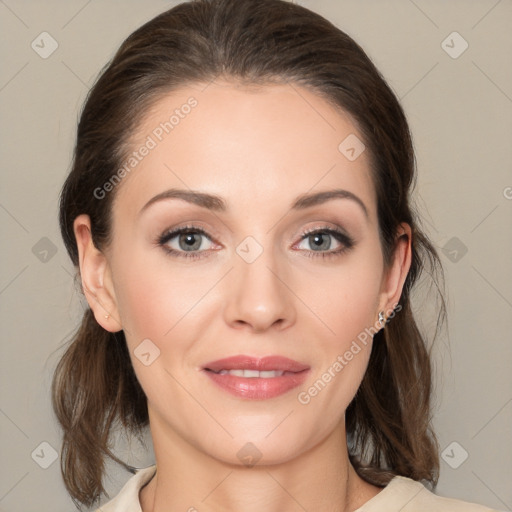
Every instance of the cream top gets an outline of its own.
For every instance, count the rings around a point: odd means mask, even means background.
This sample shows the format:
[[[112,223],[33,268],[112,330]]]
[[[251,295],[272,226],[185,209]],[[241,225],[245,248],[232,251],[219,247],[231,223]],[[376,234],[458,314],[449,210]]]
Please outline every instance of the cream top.
[[[354,512],[500,512],[485,506],[466,502],[455,499],[438,496],[431,492],[419,482],[400,476],[395,476],[385,488]],[[97,512],[142,512],[139,499],[139,492],[144,485],[149,482],[156,472],[156,464],[140,470],[128,480],[116,497],[98,509]]]

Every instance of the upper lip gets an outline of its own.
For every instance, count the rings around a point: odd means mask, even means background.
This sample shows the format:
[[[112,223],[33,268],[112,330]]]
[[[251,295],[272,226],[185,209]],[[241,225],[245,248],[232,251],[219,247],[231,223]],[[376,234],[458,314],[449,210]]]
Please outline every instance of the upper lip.
[[[278,371],[299,372],[309,369],[308,365],[299,362],[282,356],[277,356],[255,357],[247,355],[237,355],[210,362],[204,365],[202,369],[218,372],[222,370],[227,370],[244,369],[262,371],[270,371],[274,370]]]

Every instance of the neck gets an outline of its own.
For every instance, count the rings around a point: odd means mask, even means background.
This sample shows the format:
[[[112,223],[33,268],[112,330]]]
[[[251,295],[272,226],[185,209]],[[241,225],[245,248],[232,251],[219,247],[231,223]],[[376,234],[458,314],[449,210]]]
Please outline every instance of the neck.
[[[157,468],[157,472],[153,478],[140,492],[140,499],[143,512],[162,512],[170,510],[180,510],[190,512],[221,512],[242,510],[246,512],[296,512],[306,510],[310,512],[353,512],[381,490],[365,482],[358,476],[349,462],[344,425],[340,425],[332,434],[310,450],[286,462],[270,465],[258,464],[252,467],[238,465],[215,459],[194,447],[175,434],[167,432],[164,436],[158,425],[152,424],[152,432]]]

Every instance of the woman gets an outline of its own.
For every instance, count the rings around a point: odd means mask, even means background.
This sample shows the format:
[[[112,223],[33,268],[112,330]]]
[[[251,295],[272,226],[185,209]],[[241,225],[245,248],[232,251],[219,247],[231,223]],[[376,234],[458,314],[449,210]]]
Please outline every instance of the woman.
[[[66,487],[76,502],[91,506],[101,496],[105,457],[119,461],[110,450],[109,437],[117,423],[138,435],[149,425],[157,464],[137,472],[102,512],[198,510],[484,511],[488,508],[434,495],[423,483],[433,488],[439,475],[438,446],[430,425],[431,366],[426,345],[411,311],[410,294],[424,267],[431,274],[440,269],[437,253],[417,225],[408,197],[414,178],[414,157],[408,125],[398,101],[366,55],[352,39],[321,17],[300,6],[279,0],[201,0],[179,5],[143,25],[124,42],[89,94],[79,122],[73,167],[61,195],[61,230],[89,305],[80,328],[56,370],[53,386],[53,406],[63,430],[62,470]],[[445,313],[442,300],[438,323]]]

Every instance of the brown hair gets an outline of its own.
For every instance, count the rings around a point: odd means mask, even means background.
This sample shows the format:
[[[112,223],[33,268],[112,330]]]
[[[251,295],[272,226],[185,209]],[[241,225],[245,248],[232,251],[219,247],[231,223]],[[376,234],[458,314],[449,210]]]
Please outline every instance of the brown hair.
[[[364,480],[383,487],[396,474],[436,485],[439,471],[438,445],[430,426],[432,382],[430,352],[412,314],[410,297],[413,286],[425,268],[437,286],[443,279],[438,254],[420,229],[409,200],[415,177],[415,160],[409,127],[400,103],[366,54],[350,37],[322,17],[296,4],[278,0],[198,0],[182,3],[149,21],[126,38],[91,90],[81,113],[72,168],[61,193],[60,229],[72,261],[78,269],[78,254],[72,221],[80,214],[90,215],[94,245],[102,250],[111,241],[110,219],[115,190],[100,199],[93,193],[116,174],[126,155],[129,138],[148,109],[162,96],[187,84],[213,81],[218,75],[249,84],[290,83],[305,86],[354,118],[368,148],[376,192],[380,235],[385,262],[389,263],[396,245],[398,224],[405,221],[412,227],[412,262],[400,300],[400,312],[377,334],[366,373],[357,394],[345,412],[351,462]],[[107,456],[119,462],[109,448],[110,435],[117,422],[132,433],[140,434],[148,424],[147,401],[133,371],[123,332],[111,334],[98,325],[89,309],[56,369],[52,389],[53,408],[64,432],[61,465],[65,485],[74,500],[90,506],[104,493],[102,481]],[[441,292],[436,327],[445,319],[445,307]]]

